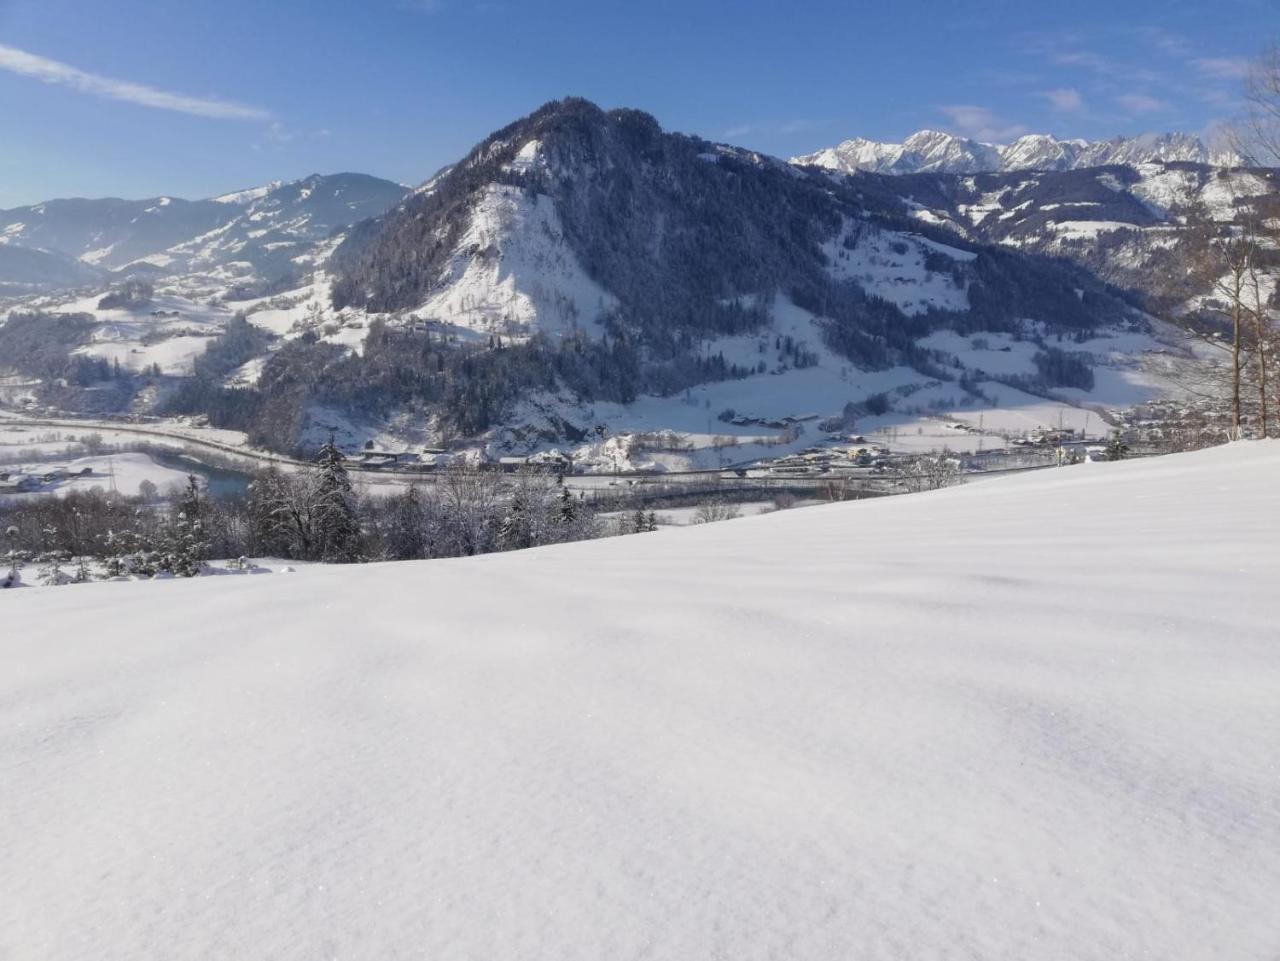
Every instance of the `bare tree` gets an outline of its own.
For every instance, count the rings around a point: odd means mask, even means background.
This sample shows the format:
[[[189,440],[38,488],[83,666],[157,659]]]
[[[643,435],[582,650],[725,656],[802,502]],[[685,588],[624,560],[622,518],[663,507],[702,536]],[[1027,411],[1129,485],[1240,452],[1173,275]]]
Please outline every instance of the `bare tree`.
[[[737,505],[720,498],[713,498],[700,503],[694,513],[693,524],[713,523],[740,517],[740,511]]]
[[[1244,332],[1248,309],[1246,305],[1247,283],[1249,277],[1254,274],[1257,249],[1256,235],[1250,218],[1244,227],[1216,240],[1213,247],[1225,271],[1215,282],[1215,289],[1227,298],[1231,317],[1231,378],[1233,439],[1242,438],[1242,377],[1244,366]]]
[[[1227,139],[1231,148],[1248,166],[1260,167],[1280,165],[1280,45],[1273,41],[1250,67],[1245,79],[1243,119],[1238,125],[1228,130]]]
[[[1263,293],[1263,284],[1259,274],[1259,267],[1256,257],[1249,267],[1248,283],[1251,296],[1249,312],[1253,320],[1254,350],[1257,368],[1259,436],[1264,439],[1268,437],[1268,355],[1271,345],[1270,316]]]
[[[1259,245],[1254,216],[1247,216],[1242,224],[1217,224],[1202,205],[1197,205],[1188,211],[1185,220],[1186,271],[1208,281],[1211,291],[1225,300],[1230,327],[1229,338],[1224,341],[1218,323],[1206,320],[1201,312],[1184,313],[1173,318],[1179,327],[1206,343],[1227,352],[1229,360],[1229,391],[1231,399],[1231,438],[1238,439],[1243,435],[1243,379],[1245,371],[1246,325],[1254,313],[1249,307],[1250,279],[1257,277]]]
[[[501,517],[502,501],[501,478],[498,472],[471,467],[459,460],[444,471],[434,491],[442,521],[438,537],[438,548],[441,553],[451,556],[468,556],[493,550],[497,542]]]
[[[941,454],[928,454],[918,455],[905,459],[897,472],[896,480],[909,492],[921,492],[941,489],[958,483],[962,480],[959,462],[954,458],[945,452]]]
[[[1280,167],[1280,45],[1273,41],[1251,66],[1246,78],[1244,119],[1231,134],[1232,147],[1250,167]],[[1260,436],[1268,436],[1268,355],[1276,342],[1277,334],[1255,266],[1250,275],[1251,302],[1258,376]],[[1262,218],[1260,226],[1273,248],[1280,247],[1280,222],[1273,218]]]

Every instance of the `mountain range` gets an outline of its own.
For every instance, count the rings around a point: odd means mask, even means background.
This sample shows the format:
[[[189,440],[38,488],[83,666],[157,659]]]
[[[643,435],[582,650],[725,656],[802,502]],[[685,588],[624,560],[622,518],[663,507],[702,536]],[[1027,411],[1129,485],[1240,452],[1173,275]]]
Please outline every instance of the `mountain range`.
[[[0,328],[0,365],[46,385],[14,399],[57,407],[205,417],[268,448],[301,451],[332,431],[348,443],[476,443],[495,453],[563,446],[632,465],[665,462],[605,438],[674,429],[713,437],[712,422],[775,425],[803,415],[854,416],[1018,406],[1017,426],[1048,395],[1055,420],[1066,402],[1101,408],[1138,402],[1152,393],[1127,367],[1154,345],[1148,318],[1154,277],[1180,277],[1165,295],[1169,305],[1197,296],[1205,279],[1178,272],[1179,210],[1202,203],[1222,222],[1274,187],[1269,173],[1197,164],[1194,138],[1110,144],[1107,154],[1079,142],[1040,144],[1040,157],[1107,159],[1111,166],[1045,170],[1027,138],[1006,148],[911,138],[917,173],[838,172],[662,129],[652,116],[572,98],[553,102],[501,129],[415,189],[358,174],[319,175],[198,201],[67,200],[0,212],[0,272],[8,258],[41,279]],[[1035,170],[944,172],[962,150],[987,165],[998,148]],[[101,298],[110,284],[143,274],[154,286],[154,298]],[[43,318],[61,314],[59,350],[30,361]]]
[[[1134,137],[1117,137],[1107,140],[1059,139],[1047,134],[1028,134],[1006,145],[992,144],[933,130],[921,130],[899,143],[886,143],[857,138],[791,160],[795,164],[816,166],[848,173],[863,171],[892,174],[1001,172],[1029,170],[1064,170],[1113,165],[1135,165],[1154,162],[1184,162],[1220,166],[1236,165],[1239,159],[1229,151],[1209,148],[1199,137],[1183,133],[1146,134]]]
[[[166,274],[225,268],[229,274],[277,275],[291,269],[293,259],[338,230],[383,212],[407,193],[403,186],[363,174],[345,173],[333,175],[314,175],[288,183],[279,182],[210,199],[192,201],[164,196],[140,200],[66,198],[0,211],[0,284],[39,286],[82,283],[128,268]]]

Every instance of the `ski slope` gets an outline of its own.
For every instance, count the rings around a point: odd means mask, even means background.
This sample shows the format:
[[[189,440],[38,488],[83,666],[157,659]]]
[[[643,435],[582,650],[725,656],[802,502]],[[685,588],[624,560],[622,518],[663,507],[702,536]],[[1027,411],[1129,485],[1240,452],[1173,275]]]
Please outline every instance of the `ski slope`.
[[[0,958],[8,959],[713,959],[1268,959],[1280,949],[1280,557],[1279,442],[1116,464],[1088,464],[933,493],[783,512],[708,526],[464,560],[324,568],[274,576],[26,589],[0,595]]]

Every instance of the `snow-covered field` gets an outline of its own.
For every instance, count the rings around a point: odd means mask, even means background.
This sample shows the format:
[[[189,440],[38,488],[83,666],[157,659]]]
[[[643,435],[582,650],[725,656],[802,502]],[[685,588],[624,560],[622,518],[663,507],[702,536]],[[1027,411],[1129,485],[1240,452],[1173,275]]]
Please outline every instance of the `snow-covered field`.
[[[1280,516],[1273,507],[1280,448],[1274,441],[1138,462],[1087,465],[922,495],[788,511],[721,524],[466,560],[309,569],[296,575],[36,588],[4,594],[0,662],[0,957],[16,959],[218,958],[653,959],[1273,959],[1280,942],[1280,648],[1277,643]]]
[[[187,298],[169,294],[160,296],[143,307],[131,309],[97,307],[101,294],[60,301],[56,297],[39,304],[47,309],[92,316],[98,325],[92,343],[81,349],[81,353],[116,363],[126,369],[136,371],[158,366],[162,373],[176,375],[190,374],[193,361],[220,332],[232,313],[227,309],[200,304]]]
[[[717,522],[721,519],[727,520],[770,513],[780,509],[775,500],[760,500],[744,502],[729,502],[721,510],[730,512],[732,516],[707,521],[700,513],[704,508],[697,506],[654,508],[653,512],[656,523],[659,527],[680,527],[709,522]],[[626,511],[596,515],[605,522],[630,519],[634,512]],[[825,502],[816,500],[796,500],[787,507],[782,509],[800,509],[806,507],[817,506]]]
[[[123,452],[114,454],[82,457],[66,460],[29,462],[3,466],[5,471],[37,477],[51,476],[51,480],[41,484],[38,492],[59,495],[74,491],[86,491],[97,487],[105,491],[114,490],[124,495],[133,496],[140,494],[144,483],[151,483],[159,493],[183,486],[187,483],[187,473],[158,463],[146,453],[134,452]]]

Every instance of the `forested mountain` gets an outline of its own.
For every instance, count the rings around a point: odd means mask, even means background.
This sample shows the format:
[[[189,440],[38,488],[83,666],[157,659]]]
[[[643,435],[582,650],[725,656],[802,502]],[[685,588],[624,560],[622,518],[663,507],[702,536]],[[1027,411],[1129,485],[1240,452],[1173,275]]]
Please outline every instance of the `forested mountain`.
[[[1115,363],[1117,344],[1146,344],[1143,285],[1134,280],[1151,262],[1134,257],[1125,270],[1090,253],[1131,232],[1152,242],[1189,203],[1229,208],[1262,181],[1188,162],[1027,173],[845,174],[663,130],[651,115],[570,99],[553,102],[498,131],[416,190],[349,174],[226,194],[200,208],[218,208],[221,226],[131,264],[170,272],[165,292],[187,298],[124,317],[93,299],[66,303],[103,326],[79,351],[167,375],[159,389],[130,395],[156,413],[202,415],[276,449],[298,449],[334,428],[354,438],[411,435],[432,443],[500,440],[504,448],[581,441],[606,419],[648,397],[776,422],[784,415],[882,410],[911,395],[913,406],[992,403],[991,371],[1023,394],[1092,390],[1094,363]],[[661,427],[690,419],[668,405],[646,422]],[[132,346],[114,353],[99,343],[123,336]],[[165,323],[168,347],[144,332]],[[191,309],[193,290],[212,307]]]
[[[448,434],[474,435],[504,421],[524,397],[567,390],[579,400],[629,404],[642,394],[666,396],[709,381],[755,376],[823,363],[873,371],[898,365],[933,371],[933,353],[916,342],[936,330],[1021,332],[1026,328],[1079,336],[1132,315],[1122,296],[1072,264],[963,240],[948,230],[912,219],[898,195],[878,184],[844,182],[741,149],[663,131],[651,116],[634,110],[605,111],[581,99],[554,102],[491,136],[383,217],[356,227],[327,263],[333,311],[373,321],[358,354],[340,346],[344,334],[292,342],[270,358],[252,390],[254,417],[232,419],[286,446],[305,421],[306,406],[385,418],[410,407],[424,412]],[[200,392],[183,410],[228,407]]]
[[[956,324],[999,329],[1030,315],[1072,329],[1091,327],[1124,310],[1115,294],[1074,268],[1002,249],[959,242],[954,234],[910,218],[895,197],[740,149],[663,131],[650,115],[630,110],[605,111],[581,99],[553,103],[482,141],[465,159],[378,221],[353,233],[332,259],[334,306],[388,312],[420,310],[430,316],[442,293],[465,277],[475,261],[501,261],[532,230],[597,287],[594,303],[569,291],[579,278],[553,292],[566,308],[558,318],[532,313],[495,318],[507,334],[572,330],[589,338],[607,335],[641,346],[654,359],[671,359],[697,339],[759,330],[771,323],[767,304],[784,297],[820,318],[826,342],[858,364],[882,365],[910,356],[914,338],[936,327]],[[516,268],[510,278],[518,288],[526,280]],[[558,281],[545,272],[537,281],[545,287]]]

